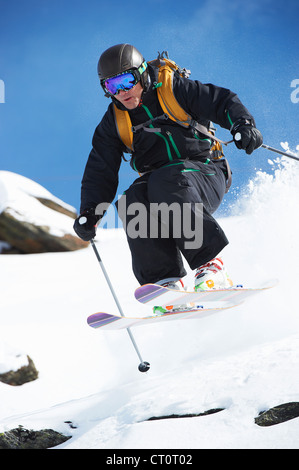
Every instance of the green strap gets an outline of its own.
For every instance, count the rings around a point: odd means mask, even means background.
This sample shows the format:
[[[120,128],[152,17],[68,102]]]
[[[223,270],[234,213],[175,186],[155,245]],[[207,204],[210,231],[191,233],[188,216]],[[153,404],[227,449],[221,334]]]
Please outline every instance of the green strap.
[[[167,152],[169,160],[173,160],[171,153],[171,151],[167,140],[161,133],[157,132],[155,134],[161,137],[164,141],[166,145]],[[147,106],[143,105],[142,106],[145,110],[150,119],[153,120],[154,118],[151,113]],[[151,124],[150,123],[149,127],[153,128],[155,127]]]
[[[182,173],[193,172],[201,172],[201,169],[193,169],[189,168],[191,169],[185,169],[181,170]],[[204,173],[204,176],[215,176],[215,173]]]
[[[159,132],[154,133],[163,139],[165,143],[169,160],[172,161],[173,159],[170,148],[169,144],[166,137]],[[171,143],[178,158],[181,158],[181,155],[175,143],[173,137],[172,139],[172,134],[168,131],[167,133],[169,140]],[[153,120],[154,118],[151,113],[149,109],[144,105],[142,105],[150,119]],[[150,123],[149,127],[153,128],[155,127],[151,124]]]
[[[134,158],[132,162],[134,170],[137,172],[138,172],[138,171],[135,164],[135,160]]]
[[[163,167],[173,166],[180,165],[184,164],[185,162],[186,161],[182,161],[180,162],[170,163],[166,165],[163,165]]]
[[[227,111],[227,115],[231,128],[233,125],[233,123],[230,117],[229,112],[230,111]]]
[[[168,131],[166,132],[173,147],[178,158],[181,158],[181,155],[176,145],[172,136],[171,132]]]
[[[166,145],[167,152],[169,160],[172,161],[173,159],[170,148],[169,144],[165,136],[164,137],[161,133],[157,132],[156,131],[156,135],[160,136],[164,141]],[[153,127],[155,126],[150,126]]]
[[[208,141],[211,147],[212,143],[212,140],[207,138],[201,139],[199,138],[196,132],[194,132],[194,136],[197,140],[204,141]]]

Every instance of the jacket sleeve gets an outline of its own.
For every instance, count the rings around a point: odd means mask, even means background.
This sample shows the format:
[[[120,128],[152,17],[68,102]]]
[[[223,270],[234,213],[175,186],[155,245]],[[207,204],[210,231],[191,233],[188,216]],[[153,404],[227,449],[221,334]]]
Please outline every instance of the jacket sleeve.
[[[228,89],[216,86],[212,84],[202,84],[201,82],[179,77],[174,82],[174,93],[181,106],[196,120],[207,120],[219,125],[224,128],[230,129],[235,122],[240,119],[248,119],[255,125],[254,118],[248,110],[242,103],[236,94]]]
[[[89,155],[86,165],[82,180],[81,189],[81,198],[80,213],[87,209],[94,208],[100,203],[111,203],[115,197],[118,185],[118,174],[123,153],[125,148],[118,136],[115,125],[112,104],[111,104],[100,123],[95,130],[92,141],[92,149]]]

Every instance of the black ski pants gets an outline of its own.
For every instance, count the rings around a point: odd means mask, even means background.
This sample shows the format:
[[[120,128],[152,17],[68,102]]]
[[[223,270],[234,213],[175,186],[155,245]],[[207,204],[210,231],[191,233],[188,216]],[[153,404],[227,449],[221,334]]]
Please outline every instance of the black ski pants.
[[[219,206],[225,193],[226,185],[226,178],[222,167],[215,162],[204,163],[199,161],[185,160],[178,160],[143,175],[135,180],[118,202],[118,212],[126,232],[129,246],[131,251],[133,272],[140,284],[153,283],[166,278],[180,278],[186,275],[182,255],[186,260],[192,270],[206,263],[216,256],[228,243],[226,236],[217,222],[211,215]]]

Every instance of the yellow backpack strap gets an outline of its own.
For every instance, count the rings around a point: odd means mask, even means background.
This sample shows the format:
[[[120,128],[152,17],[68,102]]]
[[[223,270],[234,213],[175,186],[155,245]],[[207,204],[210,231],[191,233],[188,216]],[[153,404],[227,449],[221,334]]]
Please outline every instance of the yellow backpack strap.
[[[128,111],[122,110],[118,108],[114,103],[113,106],[115,121],[118,134],[120,138],[126,147],[132,151],[133,151],[133,138],[132,125],[130,117]]]
[[[155,61],[149,62],[159,67],[157,88],[157,92],[160,104],[163,110],[172,120],[185,127],[190,125],[203,134],[215,141],[225,145],[226,145],[233,141],[224,142],[208,131],[205,127],[194,120],[192,118],[180,105],[175,98],[173,91],[173,79],[174,71],[177,70],[180,75],[182,71],[174,62],[166,58],[162,58]],[[188,76],[191,72],[187,70],[185,71],[189,74],[183,76]]]
[[[174,121],[183,126],[188,127],[191,121],[191,117],[187,114],[179,104],[175,97],[173,93],[173,78],[174,72],[170,65],[168,65],[166,60],[165,65],[162,65],[159,70],[158,77],[158,86],[161,82],[161,86],[157,87],[157,92],[159,101],[162,108],[165,113]]]

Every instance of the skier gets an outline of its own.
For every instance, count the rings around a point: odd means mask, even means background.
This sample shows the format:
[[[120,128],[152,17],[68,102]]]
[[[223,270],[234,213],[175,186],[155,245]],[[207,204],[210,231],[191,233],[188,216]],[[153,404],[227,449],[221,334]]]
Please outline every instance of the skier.
[[[134,131],[131,167],[140,174],[117,203],[118,211],[123,223],[132,257],[133,272],[140,284],[156,283],[172,288],[183,289],[182,278],[187,274],[183,265],[182,254],[195,274],[195,290],[228,287],[232,285],[222,261],[217,255],[228,243],[227,237],[212,215],[219,206],[226,191],[226,183],[229,176],[225,159],[213,160],[211,154],[212,140],[206,137],[211,121],[230,131],[238,149],[244,149],[248,155],[263,144],[262,134],[256,128],[254,118],[241,102],[236,94],[224,88],[191,80],[177,73],[173,75],[172,90],[178,103],[206,132],[202,133],[194,126],[184,127],[170,119],[166,119],[158,97],[157,67],[147,64],[143,56],[133,45],[120,44],[111,47],[102,53],[98,63],[98,73],[103,90],[112,100],[93,136],[93,147],[88,158],[82,181],[80,215],[74,223],[74,229],[78,236],[87,242],[95,237],[97,226],[104,212],[96,210],[104,203],[111,204],[116,194],[118,183],[118,174],[123,154],[127,149],[120,136],[115,119],[115,108],[128,111]],[[165,223],[158,214],[159,233],[151,236],[149,225],[153,219],[152,205],[165,203],[170,207],[174,202],[180,210],[168,219],[169,237],[162,236]],[[183,208],[186,203],[190,210],[191,227],[198,227],[197,222],[200,217],[202,230],[201,243],[193,246],[186,244],[190,239],[183,229]],[[141,203],[145,209],[146,236],[132,236],[129,227],[135,216],[133,203]],[[181,237],[174,236],[174,224],[179,224]],[[181,218],[178,223],[174,216]],[[199,204],[202,210],[198,212]]]

